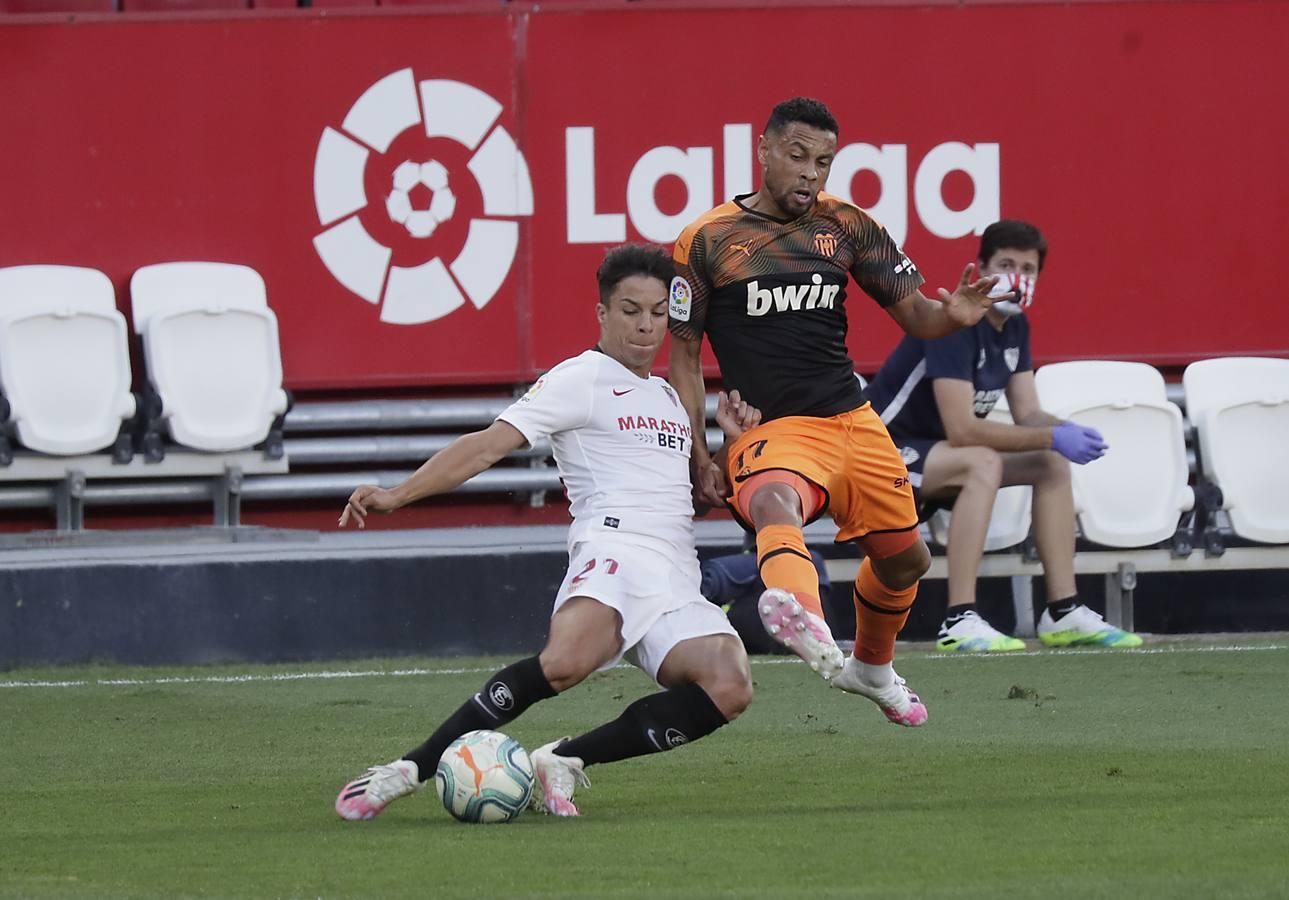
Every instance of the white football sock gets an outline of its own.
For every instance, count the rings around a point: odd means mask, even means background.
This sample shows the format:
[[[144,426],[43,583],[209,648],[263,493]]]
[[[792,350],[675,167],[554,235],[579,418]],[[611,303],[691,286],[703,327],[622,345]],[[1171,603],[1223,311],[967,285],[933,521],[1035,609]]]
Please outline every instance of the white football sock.
[[[865,683],[872,687],[878,688],[887,686],[895,682],[895,674],[891,663],[877,665],[869,664],[856,660],[859,666],[860,674]]]

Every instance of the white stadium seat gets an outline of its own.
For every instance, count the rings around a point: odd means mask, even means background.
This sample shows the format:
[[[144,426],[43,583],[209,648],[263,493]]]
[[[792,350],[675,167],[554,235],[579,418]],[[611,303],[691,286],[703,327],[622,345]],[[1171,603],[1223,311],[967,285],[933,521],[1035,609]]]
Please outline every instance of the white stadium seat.
[[[1196,362],[1187,367],[1183,376],[1188,416],[1196,428],[1204,475],[1222,491],[1223,503],[1233,530],[1240,537],[1264,543],[1289,543],[1289,471],[1285,467],[1289,442],[1289,360],[1268,358],[1220,358]]]
[[[274,419],[287,410],[288,400],[282,386],[282,369],[276,317],[268,307],[264,281],[258,273],[246,266],[208,262],[177,262],[146,266],[130,279],[134,328],[142,336],[149,381],[161,400],[161,414],[175,443],[202,451],[225,452],[251,447],[268,437]]]
[[[1075,505],[1083,535],[1093,542],[1112,547],[1144,547],[1164,541],[1175,535],[1181,515],[1194,506],[1194,493],[1188,485],[1189,472],[1182,415],[1177,406],[1168,401],[1163,376],[1151,366],[1139,363],[1107,361],[1081,361],[1045,365],[1036,372],[1036,383],[1042,407],[1051,414],[1100,430],[1110,447],[1105,456],[1086,465],[1071,466]]]
[[[11,408],[9,428],[23,446],[42,453],[66,456],[96,452],[116,443],[123,421],[133,416],[137,405],[132,394],[127,325],[116,305],[113,286],[106,275],[94,269],[68,266],[32,265],[0,268],[0,383]]]
[[[1002,488],[997,493],[986,536],[985,549],[988,552],[1006,549],[1022,543],[1029,534],[1032,518],[1032,487],[1028,485],[1015,485]],[[928,522],[934,541],[944,547],[948,544],[948,528],[951,517],[950,510],[938,510]],[[1005,396],[999,398],[987,419],[1011,424],[1012,420]]]

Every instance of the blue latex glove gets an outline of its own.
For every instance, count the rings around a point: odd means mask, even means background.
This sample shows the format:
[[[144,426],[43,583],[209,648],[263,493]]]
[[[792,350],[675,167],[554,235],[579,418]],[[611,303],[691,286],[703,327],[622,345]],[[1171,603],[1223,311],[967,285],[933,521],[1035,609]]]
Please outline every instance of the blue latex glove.
[[[1051,448],[1073,463],[1083,465],[1103,456],[1108,447],[1102,436],[1096,429],[1085,427],[1066,420],[1053,429]]]

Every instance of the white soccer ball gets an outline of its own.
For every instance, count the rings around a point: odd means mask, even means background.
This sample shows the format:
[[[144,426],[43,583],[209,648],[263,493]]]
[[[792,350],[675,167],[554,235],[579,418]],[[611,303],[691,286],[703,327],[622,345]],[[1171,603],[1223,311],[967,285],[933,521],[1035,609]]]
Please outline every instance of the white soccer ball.
[[[533,793],[534,771],[528,754],[515,739],[496,731],[476,730],[467,733],[451,744],[443,754],[435,774],[435,787],[446,810],[460,821],[471,823],[495,823],[509,821],[518,816],[527,806]]]

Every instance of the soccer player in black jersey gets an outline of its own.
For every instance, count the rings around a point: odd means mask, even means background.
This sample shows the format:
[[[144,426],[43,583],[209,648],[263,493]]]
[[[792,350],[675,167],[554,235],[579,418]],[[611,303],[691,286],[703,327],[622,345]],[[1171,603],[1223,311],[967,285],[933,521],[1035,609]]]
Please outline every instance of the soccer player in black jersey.
[[[926,721],[926,708],[892,670],[895,636],[903,625],[931,556],[917,532],[917,516],[905,466],[855,379],[845,343],[848,322],[844,304],[849,276],[909,334],[932,340],[981,320],[996,278],[977,278],[969,265],[954,291],[940,289],[936,301],[921,295],[922,276],[877,221],[852,204],[822,192],[838,145],[838,123],[821,101],[797,97],[776,105],[757,144],[762,187],[704,214],[682,233],[673,251],[677,271],[670,288],[671,380],[701,434],[704,388],[700,357],[702,337],[708,336],[726,384],[763,412],[764,422],[729,447],[727,472],[722,472],[699,441],[691,458],[699,500],[720,503],[728,480],[731,508],[755,532],[762,579],[769,586],[758,607],[768,631],[838,688],[873,699],[891,722],[914,727]],[[854,656],[844,661],[822,617],[817,575],[803,541],[802,526],[828,511],[839,526],[838,541],[857,541],[866,553],[854,590],[857,630]]]
[[[982,234],[977,263],[983,273],[999,276],[1021,299],[994,304],[980,323],[933,342],[905,336],[867,389],[873,404],[899,448],[927,516],[937,506],[952,507],[948,546],[948,609],[937,640],[942,651],[993,652],[1024,649],[1024,643],[993,628],[975,609],[975,584],[997,491],[1005,485],[1032,485],[1034,534],[1045,577],[1049,603],[1038,624],[1038,636],[1045,645],[1141,646],[1140,637],[1112,626],[1078,600],[1074,572],[1074,508],[1069,463],[1086,464],[1100,457],[1107,449],[1098,431],[1056,418],[1041,409],[1032,370],[1029,323],[1024,311],[1033,301],[1037,281],[1047,256],[1047,241],[1034,225],[1013,219],[992,223]],[[986,419],[1004,393],[1013,424]]]

